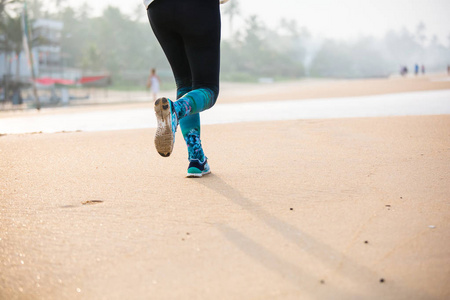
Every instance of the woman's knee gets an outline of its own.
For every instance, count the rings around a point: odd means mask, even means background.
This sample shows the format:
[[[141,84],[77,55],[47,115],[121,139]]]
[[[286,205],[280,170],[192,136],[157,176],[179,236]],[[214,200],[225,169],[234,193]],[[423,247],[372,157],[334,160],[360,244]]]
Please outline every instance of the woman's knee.
[[[177,99],[181,98],[183,96],[189,92],[192,91],[192,81],[189,79],[178,79],[176,80],[177,92]]]
[[[211,103],[210,107],[214,106],[218,98],[219,94],[219,88],[218,86],[216,87],[212,87],[208,88],[211,92]]]

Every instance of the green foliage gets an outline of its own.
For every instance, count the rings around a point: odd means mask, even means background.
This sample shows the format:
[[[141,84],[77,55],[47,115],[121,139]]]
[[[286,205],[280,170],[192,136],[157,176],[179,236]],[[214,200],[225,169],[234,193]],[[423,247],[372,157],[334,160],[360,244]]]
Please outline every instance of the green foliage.
[[[101,17],[89,17],[89,9],[86,5],[76,12],[72,7],[67,7],[59,13],[64,25],[62,36],[62,50],[65,55],[67,66],[81,68],[87,73],[110,73],[115,81],[126,82],[130,72],[141,73],[147,73],[151,67],[169,69],[168,64],[162,51],[152,33],[149,24],[132,19],[121,12],[118,8],[110,6],[105,9]],[[141,81],[147,80],[145,76]]]
[[[268,28],[257,16],[250,16],[245,21],[245,25],[237,30],[231,29],[232,37],[221,42],[221,80],[244,81],[257,81],[260,77],[283,78],[299,78],[307,75],[319,77],[372,77],[387,76],[397,71],[401,65],[426,64],[428,70],[437,69],[450,61],[450,49],[441,45],[436,39],[427,37],[425,24],[419,24],[413,34],[406,30],[388,32],[384,38],[361,37],[352,41],[322,40],[315,39],[306,29],[300,27],[294,20],[282,20],[277,28]],[[110,6],[105,8],[101,16],[94,17],[90,15],[91,9],[86,3],[75,9],[62,0],[51,0],[51,11],[43,4],[43,0],[28,0],[30,18],[48,18],[62,21],[64,25],[61,38],[62,55],[64,59],[64,66],[82,69],[86,74],[97,73],[109,73],[117,86],[144,86],[150,69],[155,67],[167,86],[173,87],[173,79],[168,62],[149,25],[147,20],[140,20],[144,8],[134,16],[125,15],[118,8]],[[5,13],[20,7],[21,0],[0,0],[0,51],[20,52],[22,42],[20,20],[17,13],[13,17]],[[241,17],[237,0],[232,0],[223,7],[223,16],[228,19],[231,27],[236,19]],[[46,42],[35,40],[33,44]]]
[[[8,11],[17,9],[18,6],[24,2],[21,0],[0,0],[0,16],[2,16],[5,14],[9,14]]]
[[[255,16],[251,16],[247,21],[245,30],[243,34],[237,33],[234,40],[222,41],[222,78],[238,78],[247,82],[250,78],[267,77],[286,77],[297,78],[304,75],[304,69],[302,61],[304,52],[302,46],[292,42],[291,37],[281,36],[265,27],[263,23]],[[295,32],[296,38],[299,33]]]
[[[20,15],[19,17],[13,17],[6,15],[2,21],[2,28],[3,38],[0,42],[0,49],[5,52],[14,52],[17,56],[22,50],[22,28]]]
[[[17,10],[22,1],[18,0],[0,0],[0,51],[9,51],[20,52],[20,48],[22,44],[22,40],[18,40],[22,38],[21,31],[21,20],[17,13]]]
[[[90,69],[88,70],[96,71],[100,71],[103,64],[102,60],[102,56],[96,44],[90,44],[83,54],[82,62],[82,66],[83,70]]]

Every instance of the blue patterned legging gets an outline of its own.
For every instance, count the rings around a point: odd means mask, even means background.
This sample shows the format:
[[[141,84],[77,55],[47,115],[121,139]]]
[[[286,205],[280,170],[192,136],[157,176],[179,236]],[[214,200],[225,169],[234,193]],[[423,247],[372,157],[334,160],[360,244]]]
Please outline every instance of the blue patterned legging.
[[[219,91],[220,55],[221,21],[218,0],[155,0],[149,6],[147,12],[151,26],[172,68],[177,86],[177,99],[174,103],[174,107],[178,115],[183,136],[188,147],[189,159],[197,159],[201,161],[205,160],[200,140],[200,112],[210,108],[215,104]]]

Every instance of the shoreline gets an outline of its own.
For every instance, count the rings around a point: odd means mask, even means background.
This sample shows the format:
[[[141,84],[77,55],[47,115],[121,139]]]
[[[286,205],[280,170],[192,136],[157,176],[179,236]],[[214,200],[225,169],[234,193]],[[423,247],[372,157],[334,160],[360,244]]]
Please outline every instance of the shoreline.
[[[262,122],[292,120],[323,119],[399,116],[430,115],[450,115],[450,89],[446,90],[424,91],[405,93],[337,98],[329,98],[294,100],[287,100],[218,104],[212,109],[201,113],[202,125],[237,123]],[[155,128],[156,120],[152,106],[139,108],[114,110],[74,112],[66,114],[30,115],[5,119],[0,119],[0,134],[52,133],[59,132],[86,132],[150,128]]]
[[[385,79],[304,79],[296,81],[278,82],[266,84],[262,83],[235,83],[225,82],[221,83],[221,91],[217,103],[234,103],[302,99],[309,99],[364,96],[390,94],[418,91],[450,89],[450,81],[444,80],[449,78],[443,73],[437,73],[424,76],[403,78],[398,76]],[[84,111],[109,110],[148,107],[152,107],[151,94],[144,92],[114,92],[110,91],[111,97],[119,100],[121,96],[126,97],[138,97],[142,99],[138,102],[128,102],[101,100],[83,100],[74,105],[53,107],[44,107],[39,113],[36,109],[0,110],[0,118],[5,118],[14,115],[66,113]],[[163,91],[159,94],[170,97],[175,91]],[[445,81],[435,81],[440,79]]]

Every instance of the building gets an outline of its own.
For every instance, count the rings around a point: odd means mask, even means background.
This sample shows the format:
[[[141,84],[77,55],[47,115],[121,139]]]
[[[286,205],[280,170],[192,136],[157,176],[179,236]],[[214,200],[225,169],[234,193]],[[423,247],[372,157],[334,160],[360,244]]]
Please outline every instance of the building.
[[[62,77],[64,67],[61,52],[61,38],[63,26],[63,23],[58,21],[45,19],[38,19],[33,24],[33,36],[39,38],[39,42],[38,45],[33,47],[33,55],[36,62],[37,69],[35,70],[38,77]]]
[[[61,50],[61,40],[63,27],[63,23],[59,21],[47,19],[36,19],[32,26],[32,34],[34,39],[39,41],[32,47],[34,62],[35,73],[37,77],[65,78],[72,79],[82,76],[80,70],[68,69],[65,67],[63,54]],[[0,53],[0,79],[9,74],[12,78],[17,78],[16,69],[19,62],[19,77],[23,80],[28,80],[31,76],[31,70],[29,66],[28,59],[23,50],[18,57],[13,53]],[[4,38],[0,35],[0,39]]]

